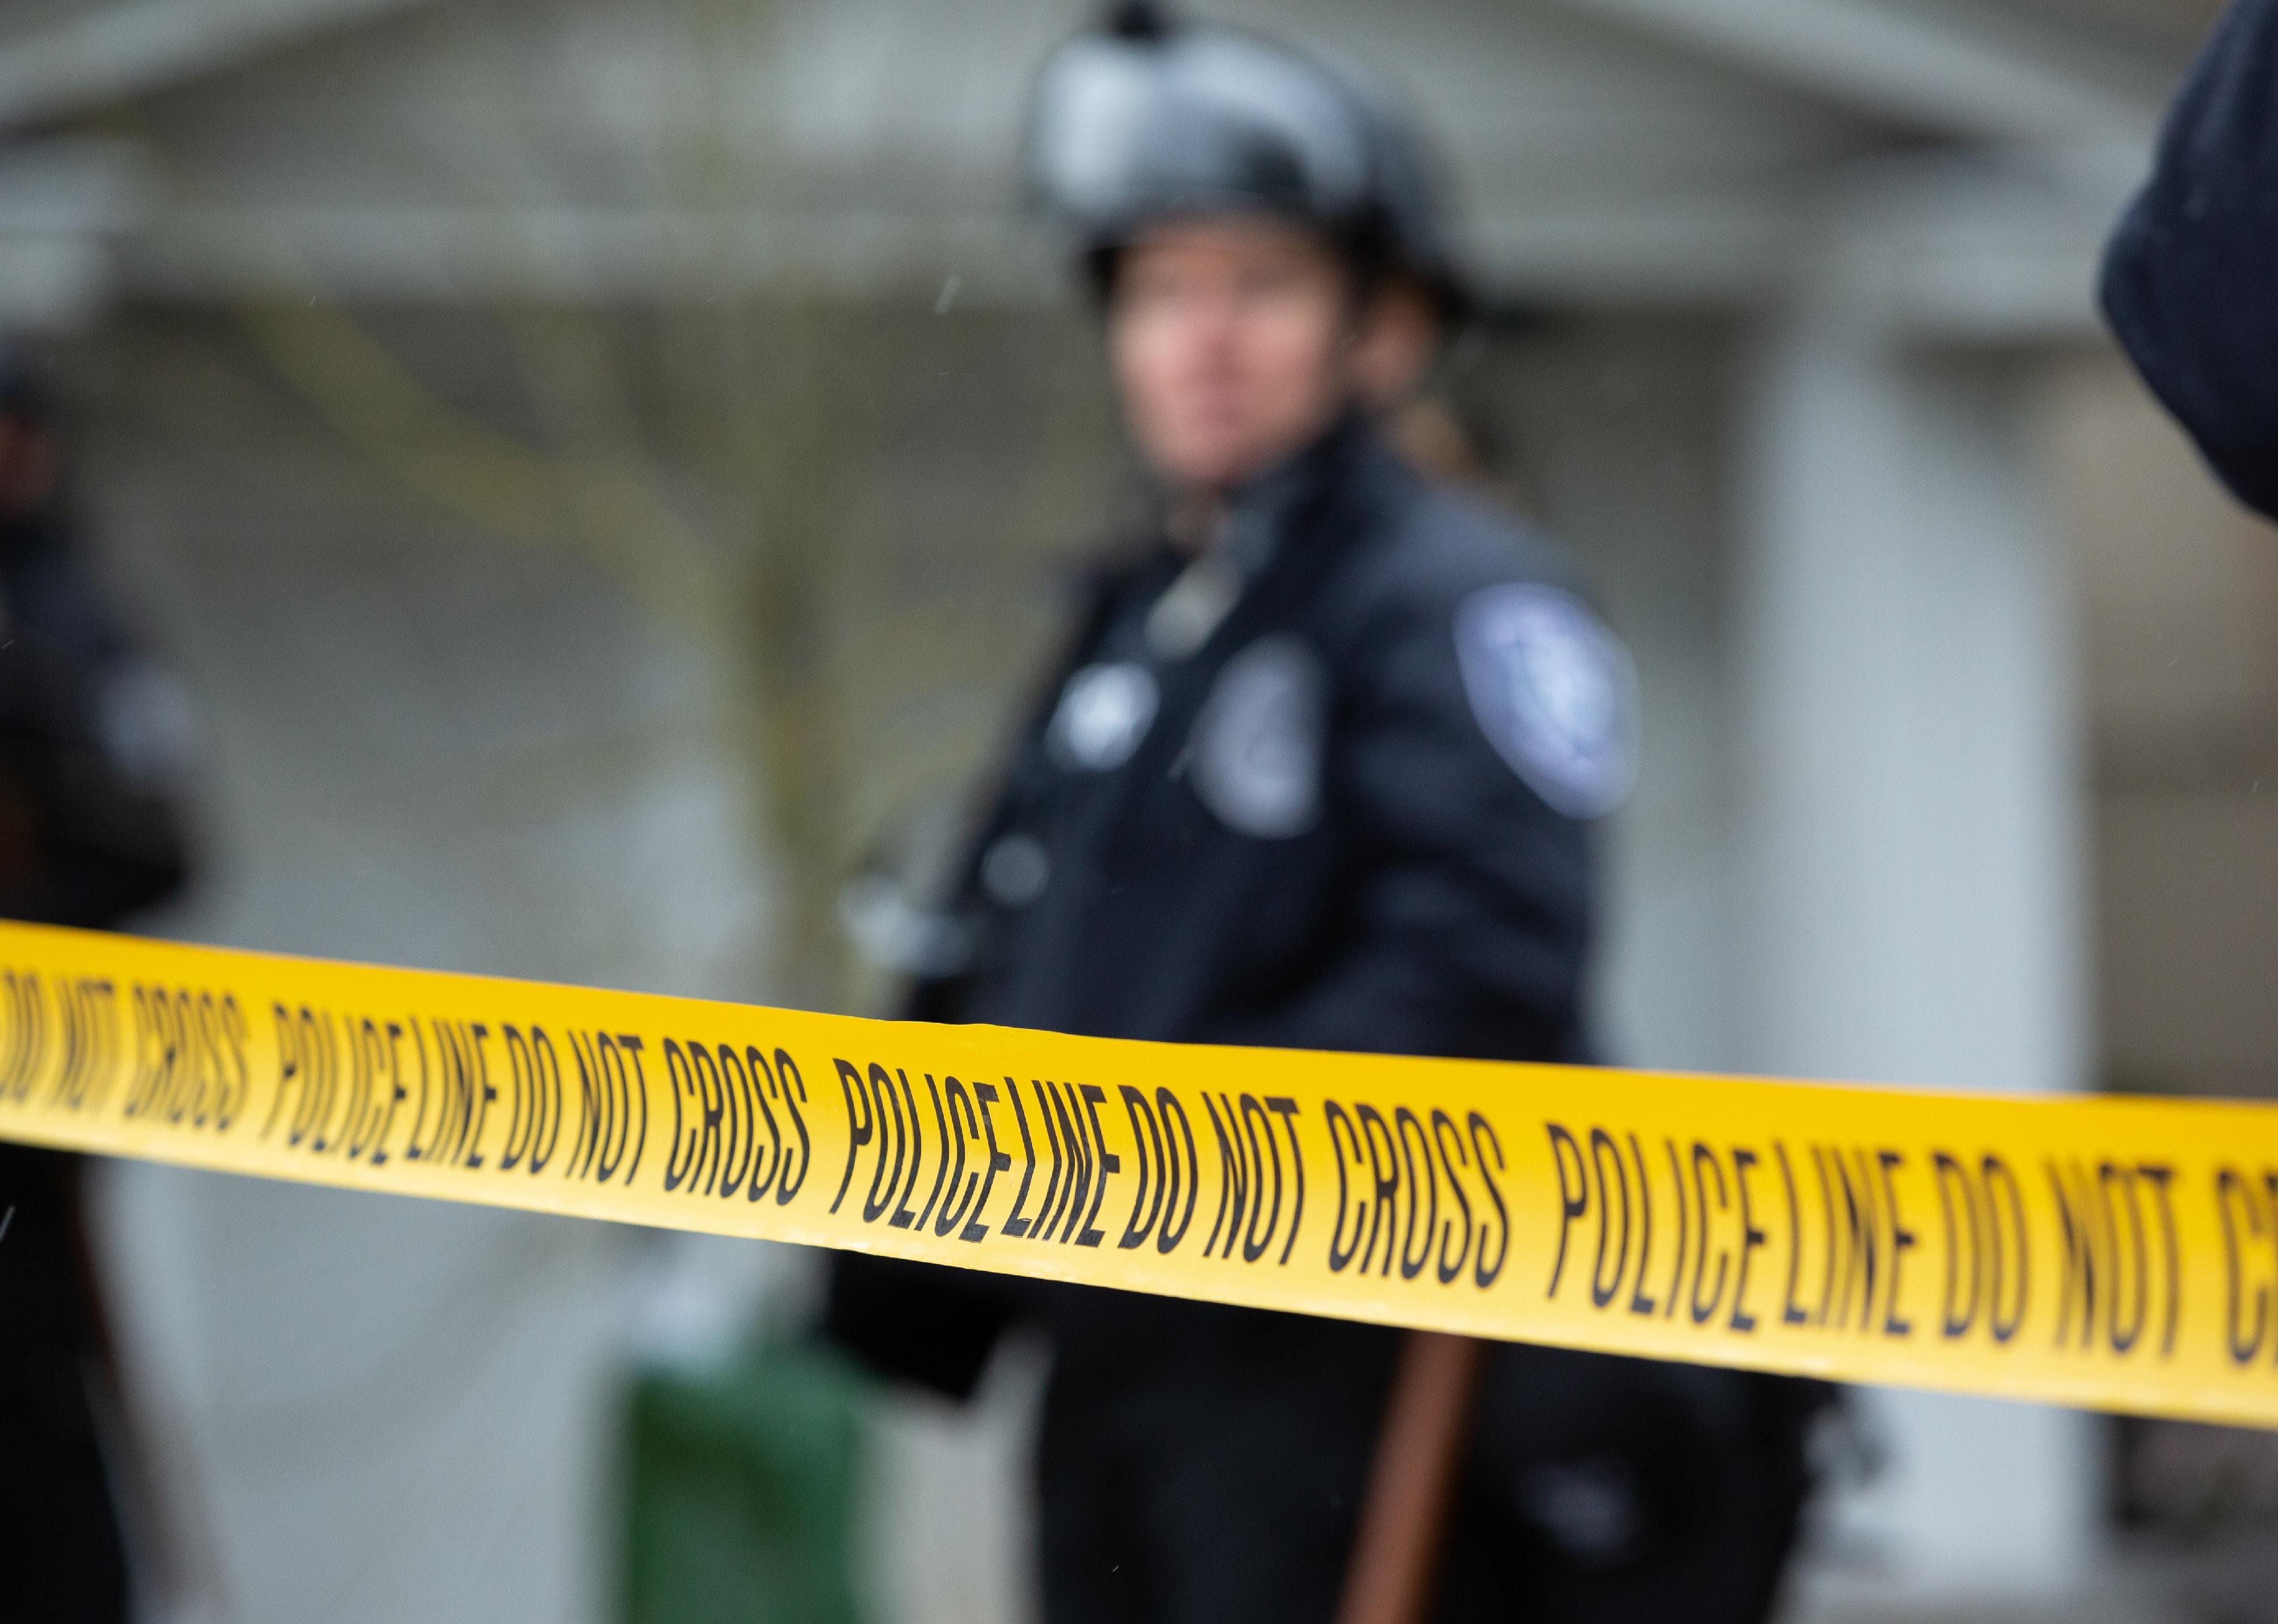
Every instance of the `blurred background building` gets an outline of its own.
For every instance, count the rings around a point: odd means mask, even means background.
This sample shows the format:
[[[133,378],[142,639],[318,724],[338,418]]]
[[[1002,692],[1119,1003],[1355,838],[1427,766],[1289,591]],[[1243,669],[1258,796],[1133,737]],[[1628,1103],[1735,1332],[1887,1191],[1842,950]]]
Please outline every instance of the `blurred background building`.
[[[71,404],[77,492],[111,576],[196,692],[207,727],[206,883],[167,928],[248,946],[854,1009],[882,995],[838,926],[840,888],[866,862],[922,863],[1054,622],[1064,564],[1130,490],[1095,339],[1048,251],[1015,222],[1009,164],[1025,76],[1082,9],[1023,0],[14,0],[0,16],[0,328],[30,340]],[[2027,1089],[2278,1090],[2278,540],[2225,503],[2097,329],[2091,265],[2213,0],[1229,0],[1197,9],[1315,40],[1383,70],[1444,139],[1491,307],[1445,380],[1504,489],[1581,554],[1640,659],[1647,709],[1643,782],[1610,830],[1617,898],[1599,1000],[1609,1056],[1631,1064]],[[161,1443],[181,1618],[598,1621],[612,1612],[614,1397],[629,1359],[701,1357],[759,1312],[796,1324],[804,1263],[772,1252],[134,1167],[109,1178],[109,1251]],[[1831,1496],[1794,1598],[1798,1618],[2258,1618],[2277,1588],[2278,1466],[2265,1438],[1919,1395],[1870,1396],[1877,1469]],[[1019,1619],[1018,1369],[976,1418],[885,1414],[867,1567],[881,1620]]]

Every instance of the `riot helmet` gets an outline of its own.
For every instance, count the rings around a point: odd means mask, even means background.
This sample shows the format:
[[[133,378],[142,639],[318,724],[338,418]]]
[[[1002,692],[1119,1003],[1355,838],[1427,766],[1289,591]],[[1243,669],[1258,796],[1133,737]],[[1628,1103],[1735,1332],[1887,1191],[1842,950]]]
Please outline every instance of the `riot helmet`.
[[[1101,291],[1112,276],[1116,253],[1146,226],[1176,217],[1230,213],[1272,214],[1314,228],[1335,243],[1365,280],[1395,271],[1426,285],[1449,315],[1463,307],[1463,281],[1448,243],[1424,145],[1386,94],[1349,68],[1246,31],[1173,21],[1151,4],[1120,4],[1102,27],[1064,43],[1038,72],[1027,116],[1022,170],[1031,203],[1070,236]]]

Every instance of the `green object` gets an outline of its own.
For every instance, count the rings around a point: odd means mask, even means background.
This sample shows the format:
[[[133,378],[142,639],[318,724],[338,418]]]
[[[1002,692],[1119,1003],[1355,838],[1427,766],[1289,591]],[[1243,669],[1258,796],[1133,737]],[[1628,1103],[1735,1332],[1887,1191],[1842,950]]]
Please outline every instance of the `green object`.
[[[814,1347],[779,1345],[759,1348],[727,1365],[699,1371],[649,1370],[636,1377],[631,1401],[627,1479],[623,1617],[628,1624],[862,1624],[851,1579],[862,1422],[860,1379],[843,1360]]]

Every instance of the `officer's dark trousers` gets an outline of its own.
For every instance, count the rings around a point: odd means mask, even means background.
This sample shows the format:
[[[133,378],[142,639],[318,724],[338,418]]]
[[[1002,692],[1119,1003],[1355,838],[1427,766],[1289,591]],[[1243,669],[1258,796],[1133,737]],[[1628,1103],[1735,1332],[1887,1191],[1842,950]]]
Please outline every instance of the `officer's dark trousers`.
[[[1046,1624],[1327,1624],[1334,1613],[1396,1350],[1395,1334],[1375,1328],[1191,1304],[1126,1299],[1063,1323],[1043,1422],[1038,1489]],[[1521,1347],[1498,1349],[1488,1369],[1435,1617],[1442,1624],[1510,1620],[1753,1624],[1769,1613],[1803,1499],[1801,1389],[1757,1376]]]
[[[1201,1304],[1123,1300],[1093,1323],[1089,1315],[1059,1330],[1037,1460],[1043,1615],[1048,1624],[1326,1624],[1334,1610],[1397,1341],[1378,1328],[1257,1314]],[[1149,1312],[1125,1324],[1133,1300]]]

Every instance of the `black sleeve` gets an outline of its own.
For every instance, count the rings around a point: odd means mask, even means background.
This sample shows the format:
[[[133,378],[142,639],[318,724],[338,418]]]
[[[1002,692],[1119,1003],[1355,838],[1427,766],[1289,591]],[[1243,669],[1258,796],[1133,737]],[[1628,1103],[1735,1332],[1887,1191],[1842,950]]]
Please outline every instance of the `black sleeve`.
[[[917,1384],[960,1401],[971,1395],[1002,1330],[1013,1317],[1012,1304],[993,1279],[948,1268],[858,1253],[834,1254],[822,1327],[824,1335],[882,1376]]]
[[[978,963],[986,958],[992,945],[985,937],[989,910],[982,893],[982,867],[990,847],[1007,828],[1033,788],[1032,775],[1039,771],[1041,742],[1066,681],[1098,642],[1125,572],[1105,566],[1077,576],[1073,586],[1077,607],[1071,618],[1072,629],[1032,689],[1001,757],[986,814],[975,823],[953,873],[944,911],[974,932],[966,963],[957,968],[913,978],[904,992],[900,1018],[952,1025],[963,1021]]]
[[[2235,0],[2207,43],[2167,118],[2152,178],[2121,220],[2107,248],[2100,291],[2106,318],[2154,393],[2188,430],[2212,466],[2241,499],[2267,515],[2278,516],[2278,0]]]
[[[1335,948],[1319,973],[1281,1009],[1208,1034],[1211,1041],[1251,1045],[1534,1060],[1581,1060],[1579,984],[1589,926],[1592,859],[1590,827],[1551,809],[1490,743],[1467,698],[1452,634],[1453,605],[1436,599],[1403,609],[1370,639],[1371,655],[1331,738],[1328,789],[1361,836],[1357,882]]]

